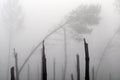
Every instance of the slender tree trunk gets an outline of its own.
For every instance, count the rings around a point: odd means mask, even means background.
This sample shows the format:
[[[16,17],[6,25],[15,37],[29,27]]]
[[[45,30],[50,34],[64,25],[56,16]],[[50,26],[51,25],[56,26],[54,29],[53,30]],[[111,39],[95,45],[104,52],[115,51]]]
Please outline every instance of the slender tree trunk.
[[[28,63],[28,77],[27,75],[28,80],[30,80],[30,67]]]
[[[74,80],[73,74],[71,74],[71,80]]]
[[[67,79],[66,78],[67,65],[67,41],[66,30],[67,29],[63,28],[64,32],[64,48],[65,56],[64,67],[63,80]]]
[[[95,80],[95,75],[94,66],[92,69],[92,80]]]
[[[56,66],[55,68],[56,64],[55,59],[54,57],[53,68],[53,80],[56,80]]]
[[[85,80],[90,80],[89,75],[89,55],[88,46],[88,42],[87,44],[85,39],[84,38],[84,42],[85,54],[85,63],[86,61],[85,66]]]
[[[44,40],[43,42],[42,55],[42,80],[47,80],[47,67],[46,60],[45,49]]]
[[[40,76],[39,67],[39,63],[38,66],[38,71],[37,69],[38,73],[38,80],[40,80]]]
[[[15,80],[14,69],[14,67],[12,67],[11,70],[11,80]]]
[[[76,57],[77,63],[77,80],[80,80],[80,65],[79,67],[80,64],[79,59],[79,55],[77,53]]]
[[[112,76],[110,72],[109,75],[109,80],[112,80]]]
[[[16,80],[19,80],[19,76],[18,67],[18,55],[15,50],[14,48],[14,53],[15,61],[16,73]]]

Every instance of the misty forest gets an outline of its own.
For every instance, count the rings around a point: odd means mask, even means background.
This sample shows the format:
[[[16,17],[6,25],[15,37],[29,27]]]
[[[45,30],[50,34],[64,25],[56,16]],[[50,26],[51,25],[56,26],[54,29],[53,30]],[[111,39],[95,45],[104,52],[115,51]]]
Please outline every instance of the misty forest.
[[[120,45],[120,0],[0,0],[0,80],[120,80],[120,50],[119,51]]]

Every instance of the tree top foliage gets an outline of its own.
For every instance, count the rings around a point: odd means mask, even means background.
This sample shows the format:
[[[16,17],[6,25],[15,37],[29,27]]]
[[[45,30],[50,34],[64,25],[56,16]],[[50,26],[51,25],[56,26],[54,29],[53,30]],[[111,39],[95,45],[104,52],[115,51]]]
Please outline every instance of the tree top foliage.
[[[89,4],[91,5],[81,5],[70,13],[67,18],[67,21],[69,25],[68,26],[73,29],[78,33],[82,34],[86,34],[91,33],[92,29],[90,26],[94,26],[98,24],[99,24],[100,16],[99,15],[101,11],[101,6],[99,5]]]

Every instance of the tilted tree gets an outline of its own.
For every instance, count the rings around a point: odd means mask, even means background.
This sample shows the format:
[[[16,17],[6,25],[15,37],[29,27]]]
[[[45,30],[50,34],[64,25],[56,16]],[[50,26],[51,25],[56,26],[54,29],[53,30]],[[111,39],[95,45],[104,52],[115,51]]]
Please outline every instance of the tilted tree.
[[[69,28],[73,29],[76,33],[77,31],[77,34],[87,34],[92,32],[93,28],[90,26],[94,26],[98,24],[100,19],[100,16],[99,15],[101,10],[101,6],[99,5],[92,4],[90,5],[82,5],[76,9],[71,12],[67,17],[65,20],[66,21],[62,24],[58,25],[58,27],[46,35],[43,39],[44,40],[45,40],[50,36],[56,32],[60,29],[66,27],[66,25],[70,27]],[[42,43],[42,41],[40,41],[40,43],[36,45],[34,49],[31,51],[29,55],[25,60],[22,66],[21,67],[19,72],[21,72],[27,62],[37,49]],[[64,73],[62,74],[65,74],[65,71],[67,70],[63,71]],[[64,76],[63,80],[66,78]]]

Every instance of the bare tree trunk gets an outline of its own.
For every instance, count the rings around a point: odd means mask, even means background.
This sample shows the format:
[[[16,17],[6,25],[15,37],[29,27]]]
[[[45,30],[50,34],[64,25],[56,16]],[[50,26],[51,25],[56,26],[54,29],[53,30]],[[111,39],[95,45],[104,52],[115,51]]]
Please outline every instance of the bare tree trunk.
[[[110,72],[109,75],[109,80],[112,80],[112,76]]]
[[[16,80],[19,80],[19,76],[18,67],[18,55],[15,51],[15,50],[14,48],[14,53],[15,61],[16,73]]]
[[[40,76],[39,67],[39,63],[38,66],[38,71],[37,69],[38,73],[38,80],[40,80]]]
[[[67,65],[67,41],[66,34],[66,30],[67,29],[63,28],[64,32],[64,46],[65,56],[64,67],[63,80],[67,79],[66,78]]]
[[[73,74],[71,74],[71,80],[74,80]]]
[[[84,42],[85,54],[85,63],[86,61],[85,66],[85,80],[90,80],[89,75],[89,55],[88,46],[88,42],[87,44],[85,39],[84,38]]]
[[[80,66],[79,59],[79,55],[77,53],[76,57],[77,63],[77,70],[76,68],[77,72],[77,80],[80,80],[80,68],[79,64]]]
[[[56,78],[56,66],[55,68],[56,64],[55,59],[54,57],[53,68],[53,80],[57,79]]]
[[[41,75],[42,79],[43,80],[47,80],[47,67],[46,60],[45,51],[44,40],[43,42],[42,55],[42,77]]]
[[[30,67],[28,63],[28,80],[30,80]]]
[[[14,67],[12,67],[11,70],[11,80],[15,80],[14,69]]]
[[[94,66],[92,69],[92,80],[95,80],[95,75]]]

